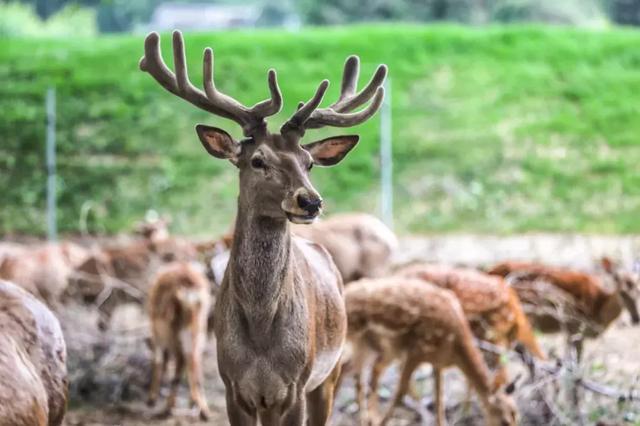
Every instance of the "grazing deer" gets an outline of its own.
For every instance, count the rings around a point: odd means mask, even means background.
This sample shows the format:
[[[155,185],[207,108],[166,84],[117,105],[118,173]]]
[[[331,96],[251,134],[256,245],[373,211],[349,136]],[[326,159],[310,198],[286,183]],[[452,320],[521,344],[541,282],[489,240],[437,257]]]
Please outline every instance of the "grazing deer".
[[[640,322],[636,300],[638,292],[638,284],[630,274],[624,272],[608,258],[603,258],[601,262],[604,269],[614,281],[615,291],[605,288],[602,279],[594,275],[578,271],[531,262],[510,261],[497,264],[490,269],[488,273],[508,278],[525,306],[529,317],[536,328],[545,333],[564,331],[569,333],[569,342],[574,349],[578,360],[581,359],[584,337],[599,337],[622,312],[625,307],[630,314],[633,324]]]
[[[169,361],[173,359],[175,363],[175,372],[171,384],[171,392],[168,398],[165,413],[170,414],[175,405],[177,390],[186,363],[191,400],[198,408],[200,417],[205,421],[209,416],[209,410],[202,389],[202,353],[206,342],[207,320],[211,299],[208,282],[205,275],[191,264],[184,262],[176,262],[168,265],[157,274],[150,289],[148,302],[152,333],[151,345],[153,354],[153,369],[148,401],[150,405],[154,405]]]
[[[13,283],[0,280],[0,426],[61,426],[66,410],[68,383],[66,364],[66,348],[59,322],[47,307],[30,294]]]
[[[456,366],[462,371],[480,398],[488,425],[505,426],[516,424],[516,409],[513,401],[502,388],[493,388],[487,367],[474,343],[473,336],[460,303],[452,292],[417,279],[398,277],[365,279],[352,283],[345,291],[348,320],[348,340],[351,351],[347,366],[355,371],[358,403],[364,425],[365,390],[362,381],[362,370],[372,364],[370,379],[367,412],[368,420],[376,420],[378,415],[377,386],[380,378],[389,364],[395,360],[401,360],[401,369],[399,381],[390,405],[378,424],[383,425],[387,423],[409,389],[412,374],[422,363],[431,363],[434,376],[436,417],[438,426],[445,424],[442,370],[450,366]]]
[[[532,355],[540,359],[546,359],[538,344],[529,321],[524,313],[519,298],[515,292],[502,278],[494,276],[472,269],[432,264],[413,264],[398,270],[396,275],[408,278],[416,278],[452,291],[459,300],[476,338],[489,342],[499,347],[509,349],[515,341],[520,342]],[[499,366],[500,360],[498,354],[492,354],[488,357],[491,368],[498,368],[498,372],[495,378],[497,387],[507,382],[507,370],[505,365]]]
[[[345,284],[358,279],[368,277],[379,277],[385,275],[389,269],[392,255],[398,245],[397,238],[387,226],[374,216],[362,213],[351,213],[349,214],[338,214],[317,222],[310,226],[294,226],[293,232],[325,247],[332,257],[341,274]]]
[[[46,302],[49,306],[53,306],[60,301],[60,297],[67,288],[68,281],[74,269],[87,258],[88,252],[83,248],[71,242],[64,242],[60,243],[48,243],[25,247],[7,254],[5,258],[0,261],[0,278],[13,282]]]
[[[233,120],[241,126],[246,138],[238,143],[224,130],[203,125],[196,126],[197,133],[207,152],[214,157],[228,160],[239,169],[240,190],[231,257],[214,309],[214,321],[219,369],[226,388],[227,411],[231,425],[254,425],[258,418],[263,425],[302,425],[307,417],[310,425],[324,425],[331,412],[334,388],[339,374],[339,362],[346,333],[346,319],[341,278],[329,254],[321,246],[292,236],[289,222],[306,224],[314,221],[322,211],[322,199],[308,178],[312,165],[329,166],[337,164],[357,144],[358,136],[338,136],[303,145],[300,142],[306,130],[325,126],[350,127],[364,122],[378,110],[384,95],[383,83],[387,68],[381,65],[363,91],[356,93],[360,62],[354,55],[346,60],[340,98],[327,108],[318,108],[328,87],[328,81],[323,81],[312,98],[301,105],[276,134],[268,131],[265,118],[281,111],[282,99],[274,69],[268,72],[268,82],[271,98],[249,108],[219,91],[213,83],[211,48],[204,51],[204,92],[194,87],[188,79],[182,34],[176,31],[173,36],[175,74],[168,69],[161,57],[158,33],[152,33],[145,39],[145,52],[139,67],[150,74],[168,91],[209,112]],[[374,98],[370,105],[358,112],[350,112]]]

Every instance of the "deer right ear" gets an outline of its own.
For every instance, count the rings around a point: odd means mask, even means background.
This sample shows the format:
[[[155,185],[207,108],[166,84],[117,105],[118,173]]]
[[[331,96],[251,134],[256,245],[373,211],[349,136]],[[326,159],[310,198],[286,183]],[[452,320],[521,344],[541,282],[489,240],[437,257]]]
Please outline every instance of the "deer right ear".
[[[230,160],[235,164],[240,153],[240,145],[225,131],[221,129],[200,124],[196,125],[196,131],[202,144],[209,154],[217,158]]]

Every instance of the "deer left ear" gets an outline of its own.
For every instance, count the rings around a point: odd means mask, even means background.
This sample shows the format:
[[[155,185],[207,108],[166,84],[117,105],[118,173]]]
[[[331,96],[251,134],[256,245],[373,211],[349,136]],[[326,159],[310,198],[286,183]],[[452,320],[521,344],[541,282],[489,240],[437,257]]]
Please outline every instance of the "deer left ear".
[[[310,153],[314,161],[314,163],[320,166],[332,166],[340,162],[347,154],[359,141],[359,136],[355,135],[348,135],[344,136],[337,136],[331,137],[301,146]]]

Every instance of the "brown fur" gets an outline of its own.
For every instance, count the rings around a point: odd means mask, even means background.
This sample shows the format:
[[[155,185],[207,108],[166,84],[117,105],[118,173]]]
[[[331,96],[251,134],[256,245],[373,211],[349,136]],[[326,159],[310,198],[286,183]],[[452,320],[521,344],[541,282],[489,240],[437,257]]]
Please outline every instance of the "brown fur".
[[[173,35],[175,73],[169,70],[162,59],[158,33],[150,33],[145,40],[145,52],[139,66],[170,92],[207,111],[233,120],[241,126],[246,139],[238,143],[224,130],[200,124],[195,127],[200,141],[210,156],[228,160],[240,169],[240,195],[231,255],[214,309],[214,328],[217,340],[219,369],[226,388],[227,410],[231,426],[255,425],[259,418],[263,426],[282,424],[297,426],[308,420],[310,425],[325,425],[331,412],[334,388],[339,375],[339,363],[346,332],[346,317],[342,292],[342,280],[329,254],[319,246],[292,236],[289,223],[309,224],[322,213],[322,199],[309,180],[309,172],[313,165],[334,166],[357,144],[359,138],[353,135],[337,136],[302,145],[301,141],[306,129],[328,126],[349,127],[365,122],[380,108],[384,94],[383,83],[388,69],[381,64],[367,85],[356,94],[360,64],[357,56],[346,59],[339,99],[327,108],[318,108],[328,87],[328,81],[323,81],[309,101],[302,104],[277,133],[269,132],[265,118],[277,113],[282,108],[282,97],[274,69],[268,72],[269,99],[248,107],[218,91],[213,82],[213,54],[211,49],[205,49],[203,61],[204,75],[204,92],[189,83],[182,34],[176,30]],[[353,110],[370,101],[360,112]]]
[[[535,356],[541,359],[545,357],[535,338],[530,323],[525,315],[517,295],[502,278],[490,275],[471,269],[444,265],[426,264],[415,264],[396,271],[397,275],[405,277],[416,278],[452,291],[458,298],[470,324],[474,335],[479,339],[507,349],[511,348],[514,342],[519,341]],[[507,379],[506,366],[500,366],[496,385],[503,385]],[[491,353],[488,357],[493,368],[497,368],[500,361],[498,356]]]
[[[61,424],[66,411],[68,384],[66,365],[66,347],[58,321],[49,309],[28,293],[10,282],[0,280],[0,426],[57,426]]]
[[[350,213],[348,214],[337,214],[308,226],[294,226],[292,230],[295,234],[311,240],[325,247],[332,257],[346,284],[354,280],[367,277],[377,277],[385,275],[389,269],[392,255],[397,246],[397,240],[390,229],[374,216],[362,213]]]
[[[245,219],[241,207],[229,266],[222,284],[214,311],[214,324],[218,347],[218,364],[226,387],[229,418],[232,425],[252,424],[251,418],[259,417],[263,425],[289,424],[302,425],[308,408],[310,424],[324,424],[331,410],[337,366],[346,331],[346,318],[342,296],[342,281],[328,253],[321,246],[290,236],[288,221],[264,218],[252,220]]]
[[[597,337],[621,314],[625,305],[625,298],[636,299],[631,294],[637,291],[636,284],[628,280],[625,276],[613,275],[617,285],[614,291],[606,289],[601,279],[594,275],[559,267],[553,267],[533,262],[509,261],[494,265],[488,273],[509,278],[519,297],[529,309],[528,315],[535,327],[544,332],[552,332],[565,331],[572,335],[577,333],[585,337]],[[579,358],[582,346],[582,338],[573,339]],[[633,300],[630,309],[632,316],[637,315],[637,309]],[[611,268],[610,274],[617,273]]]
[[[202,355],[206,340],[207,318],[211,301],[207,279],[202,273],[188,263],[176,262],[168,265],[158,273],[150,289],[149,296],[149,311],[152,327],[152,350],[154,359],[152,377],[149,394],[149,402],[152,406],[158,397],[159,389],[169,361],[175,360],[175,374],[171,384],[171,393],[167,401],[166,412],[170,413],[175,404],[177,388],[186,363],[191,398],[198,408],[202,419],[209,418],[209,410],[202,389],[203,378],[202,371]]]
[[[454,293],[421,280],[398,277],[356,281],[345,290],[348,319],[348,339],[352,349],[350,364],[355,371],[358,391],[358,401],[363,415],[365,392],[361,383],[361,371],[372,360],[373,368],[370,380],[368,417],[377,418],[377,387],[379,378],[390,363],[397,359],[402,361],[401,375],[397,389],[390,405],[379,424],[385,424],[408,390],[412,373],[423,363],[431,363],[434,369],[436,385],[435,393],[437,420],[439,425],[444,423],[441,370],[454,365],[463,372],[479,396],[485,410],[486,422],[490,425],[516,425],[516,415],[514,403],[503,391],[493,388],[487,367],[473,343],[472,333],[461,306]]]
[[[101,316],[99,323],[101,329],[107,328],[114,310],[120,305],[126,303],[143,303],[152,277],[162,265],[168,262],[193,260],[197,258],[196,248],[188,241],[173,237],[168,237],[161,239],[147,239],[139,240],[123,245],[103,248],[92,255],[77,267],[69,286],[66,297],[88,303],[98,303]]]
[[[51,306],[60,301],[60,297],[66,289],[68,280],[74,269],[86,259],[88,254],[84,248],[69,242],[61,243],[47,243],[31,247],[25,247],[8,254],[0,263],[0,278],[16,283]]]
[[[624,304],[620,296],[620,290],[614,291],[605,288],[601,278],[594,275],[568,269],[549,266],[532,262],[522,262],[511,261],[498,264],[490,269],[488,273],[512,278],[514,287],[523,301],[532,306],[543,306],[547,304],[546,292],[550,291],[559,294],[555,301],[563,301],[567,310],[581,318],[577,322],[588,323],[587,335],[596,336],[606,329],[620,314],[624,308]],[[535,324],[543,331],[558,331],[562,329],[568,329],[573,332],[581,326],[566,318],[567,324],[562,324],[563,318],[550,318],[548,314],[537,317],[534,312],[531,316]],[[555,289],[548,289],[548,285],[555,287]]]

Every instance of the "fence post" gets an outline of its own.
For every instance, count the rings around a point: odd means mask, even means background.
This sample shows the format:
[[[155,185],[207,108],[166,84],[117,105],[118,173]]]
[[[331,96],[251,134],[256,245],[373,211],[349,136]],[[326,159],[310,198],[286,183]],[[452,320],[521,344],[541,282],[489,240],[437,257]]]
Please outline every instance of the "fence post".
[[[46,98],[46,117],[47,121],[46,132],[46,160],[47,182],[47,209],[46,213],[47,219],[47,232],[49,241],[57,241],[56,200],[56,142],[55,138],[56,122],[56,95],[55,88],[48,88]]]
[[[393,170],[392,147],[392,90],[391,79],[387,78],[385,85],[385,96],[381,110],[380,129],[380,140],[381,194],[381,216],[384,223],[392,229],[394,228],[393,205]]]

